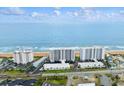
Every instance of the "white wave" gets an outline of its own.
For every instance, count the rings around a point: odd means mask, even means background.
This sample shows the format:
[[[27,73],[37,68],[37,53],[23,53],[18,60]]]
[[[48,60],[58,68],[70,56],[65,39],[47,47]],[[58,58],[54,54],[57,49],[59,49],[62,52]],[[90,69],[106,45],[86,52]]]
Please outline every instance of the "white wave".
[[[116,46],[116,48],[119,48],[124,49],[124,46]]]

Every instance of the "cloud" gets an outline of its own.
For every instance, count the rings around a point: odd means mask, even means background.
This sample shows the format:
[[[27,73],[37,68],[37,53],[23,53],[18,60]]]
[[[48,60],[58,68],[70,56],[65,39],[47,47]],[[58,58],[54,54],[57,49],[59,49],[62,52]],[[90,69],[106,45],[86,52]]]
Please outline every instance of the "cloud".
[[[75,15],[73,16],[78,16],[80,14],[77,12],[72,13]]]
[[[62,13],[58,10],[54,10],[54,15],[56,16],[60,16],[61,14]]]
[[[69,11],[66,12],[67,15],[71,16],[80,17],[84,17],[84,16],[88,18],[89,17],[93,15],[95,11],[94,11],[90,8],[86,8],[82,7],[84,8],[81,7],[79,10]]]
[[[106,13],[106,9],[101,10],[97,8],[83,8],[85,7],[78,9],[73,9],[75,10],[71,9],[71,10],[66,9],[65,11],[61,10],[61,8],[55,8],[50,11],[51,12],[47,11],[43,12],[38,10],[39,11],[35,10],[31,11],[25,10],[21,8],[16,8],[17,7],[13,8],[1,8],[0,11],[1,16],[5,16],[6,20],[10,19],[10,18],[14,20],[16,19],[21,19],[27,21],[27,22],[31,20],[33,22],[40,22],[53,23],[51,22],[60,23],[71,23],[75,22],[76,23],[91,22],[100,21],[98,22],[107,21],[115,21],[115,20],[117,21],[124,20],[124,12],[123,10],[113,11],[114,10],[107,12]],[[14,15],[12,16],[11,16],[8,15]],[[7,19],[7,16],[10,16],[8,17]],[[15,20],[17,21],[19,20]]]
[[[30,15],[33,17],[41,17],[48,16],[48,14],[42,13],[34,12]]]
[[[109,20],[107,21],[112,21],[121,20],[119,19],[124,20],[124,15],[123,11],[117,12],[113,11],[109,12],[106,12],[98,10],[95,8],[81,8],[81,10],[79,12],[79,16],[81,16],[84,20],[91,21],[104,21]]]
[[[21,15],[25,14],[25,11],[20,8],[16,7],[12,7],[10,8],[2,9],[0,10],[0,14],[13,15]]]
[[[80,16],[78,11],[70,11],[72,12],[68,11],[65,13],[66,16],[71,17],[76,17]]]

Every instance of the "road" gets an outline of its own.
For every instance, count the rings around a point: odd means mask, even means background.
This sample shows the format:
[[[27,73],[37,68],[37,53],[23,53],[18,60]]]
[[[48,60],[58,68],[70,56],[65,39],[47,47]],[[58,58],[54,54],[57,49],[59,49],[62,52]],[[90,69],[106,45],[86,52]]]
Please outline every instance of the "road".
[[[67,75],[71,76],[70,75],[76,76],[74,75],[79,75],[92,74],[99,74],[112,73],[124,73],[124,69],[122,70],[107,70],[97,71],[93,71],[79,72],[73,72],[59,73],[43,73],[42,76],[64,76],[62,75],[69,76]]]
[[[33,77],[34,78],[41,75],[44,76],[85,76],[87,74],[88,75],[89,74],[93,75],[94,74],[99,74],[112,73],[116,74],[120,73],[124,73],[124,69],[122,70],[108,70],[96,71],[92,71],[78,72],[73,72],[59,73],[44,73],[40,74],[42,73],[36,74],[30,74],[22,76],[18,75],[20,76],[16,75],[16,78],[25,77],[29,76],[27,77]],[[4,78],[8,77],[12,77],[10,78],[15,77],[13,75],[11,76],[7,75],[3,74],[5,75],[1,74],[0,73],[0,78],[4,77]],[[70,82],[69,80],[68,82]]]

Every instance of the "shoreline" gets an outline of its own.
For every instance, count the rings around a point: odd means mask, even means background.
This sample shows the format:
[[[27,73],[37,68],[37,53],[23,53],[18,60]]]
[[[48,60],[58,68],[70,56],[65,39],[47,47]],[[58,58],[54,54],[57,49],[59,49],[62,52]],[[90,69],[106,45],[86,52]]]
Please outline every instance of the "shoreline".
[[[108,50],[104,53],[107,54],[120,55],[124,55],[124,50]],[[34,56],[34,57],[38,57],[47,56],[49,55],[49,52],[47,51],[43,52],[33,52]],[[0,58],[13,57],[13,52],[10,52],[6,53],[0,52]],[[80,54],[79,51],[76,51],[75,54],[77,56],[81,55]]]
[[[47,56],[49,55],[49,52],[33,52],[34,56],[34,57],[38,57]],[[0,58],[4,58],[9,57],[7,58],[12,57],[13,57],[13,53],[12,52],[10,53],[0,53]],[[75,55],[78,56],[79,56],[79,52],[76,52]]]
[[[34,56],[40,57],[44,56],[48,56],[49,52],[33,52]],[[0,58],[4,58],[9,57],[7,58],[12,57],[13,57],[13,53],[12,52],[10,53],[0,53]]]

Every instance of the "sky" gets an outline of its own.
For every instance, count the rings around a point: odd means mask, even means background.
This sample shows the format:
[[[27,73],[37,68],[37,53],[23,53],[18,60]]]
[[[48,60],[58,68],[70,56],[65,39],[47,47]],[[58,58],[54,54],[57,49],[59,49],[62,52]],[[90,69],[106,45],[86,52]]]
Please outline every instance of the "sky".
[[[3,46],[44,46],[55,46],[59,45],[62,46],[66,45],[70,46],[89,45],[124,45],[124,6],[123,8],[119,7],[103,7],[93,7],[95,8],[89,7],[0,7],[0,47]]]
[[[1,7],[0,10],[0,23],[11,23],[15,22],[20,23],[20,22],[35,23],[47,23],[51,24],[56,23],[54,24],[65,23],[70,24],[77,23],[77,24],[89,22],[109,22],[124,21],[124,8],[122,7],[117,7],[119,8],[113,7],[98,7],[94,8],[90,7]]]

